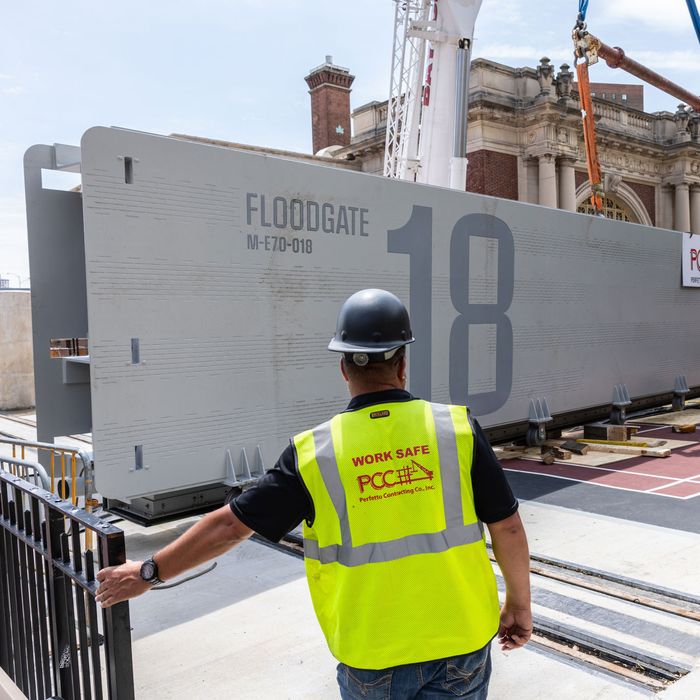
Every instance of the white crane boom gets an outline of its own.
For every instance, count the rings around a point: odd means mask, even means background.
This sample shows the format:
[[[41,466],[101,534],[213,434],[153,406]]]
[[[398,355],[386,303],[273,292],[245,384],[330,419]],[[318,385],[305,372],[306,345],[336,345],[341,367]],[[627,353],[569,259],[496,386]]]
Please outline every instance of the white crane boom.
[[[394,29],[390,91],[387,109],[387,118],[384,174],[389,177],[399,179],[415,179],[415,169],[418,163],[418,140],[422,87],[425,68],[426,41],[423,37],[412,35],[417,25],[426,26],[433,0],[412,0],[414,1],[393,0],[395,4]]]
[[[483,0],[416,0],[409,2],[394,0],[396,4],[390,95],[388,107],[385,164],[384,174],[390,177],[415,180],[419,182],[462,189],[466,188],[466,137],[469,70],[474,25]]]

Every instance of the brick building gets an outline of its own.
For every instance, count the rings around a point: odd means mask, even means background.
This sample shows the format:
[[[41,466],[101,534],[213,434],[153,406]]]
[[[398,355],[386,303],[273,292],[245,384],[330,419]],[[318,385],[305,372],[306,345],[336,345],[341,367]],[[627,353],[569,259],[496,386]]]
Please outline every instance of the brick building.
[[[330,146],[348,146],[351,140],[350,90],[354,78],[347,69],[333,64],[332,56],[326,56],[326,62],[310,72],[305,79],[309,88],[311,99],[313,153],[317,153]]]
[[[593,98],[615,102],[624,106],[629,107],[638,111],[644,111],[644,89],[642,85],[602,83],[591,83],[591,94]]]
[[[536,68],[513,68],[480,58],[472,63],[470,89],[467,190],[552,207],[587,213],[590,196],[580,116],[580,105],[572,72],[566,64],[557,71],[545,57]],[[676,112],[644,113],[643,86],[594,83],[593,87],[599,152],[604,178],[606,216],[669,228],[700,233],[700,117],[681,105]],[[331,96],[340,76],[348,111],[351,77],[346,69],[339,69],[329,60],[305,78],[311,89],[315,152],[321,151],[323,155],[372,173],[382,173],[387,102],[371,102],[355,109],[346,123],[339,111],[340,98]],[[314,125],[337,123],[343,129],[318,128]],[[352,122],[352,138],[343,124]],[[329,115],[323,116],[323,104],[329,104]]]

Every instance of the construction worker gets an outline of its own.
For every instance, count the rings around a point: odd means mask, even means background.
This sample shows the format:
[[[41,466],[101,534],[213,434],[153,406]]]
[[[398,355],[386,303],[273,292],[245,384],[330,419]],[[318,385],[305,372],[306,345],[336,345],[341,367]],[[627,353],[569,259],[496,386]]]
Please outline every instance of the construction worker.
[[[346,410],[325,423],[295,436],[272,470],[228,505],[205,516],[186,533],[144,562],[132,562],[99,571],[98,601],[105,607],[143,593],[155,583],[168,579],[223,553],[256,532],[275,542],[303,521],[306,572],[313,605],[331,651],[338,660],[338,681],[342,698],[486,698],[491,669],[490,645],[496,634],[504,651],[526,644],[532,631],[528,545],[514,496],[480,427],[464,407],[429,403],[407,393],[405,345],[414,342],[407,310],[398,298],[385,290],[367,289],[354,294],[343,304],[329,350],[343,354],[339,366],[352,398]],[[486,550],[482,524],[486,522],[505,583],[505,601],[500,611],[494,574]]]

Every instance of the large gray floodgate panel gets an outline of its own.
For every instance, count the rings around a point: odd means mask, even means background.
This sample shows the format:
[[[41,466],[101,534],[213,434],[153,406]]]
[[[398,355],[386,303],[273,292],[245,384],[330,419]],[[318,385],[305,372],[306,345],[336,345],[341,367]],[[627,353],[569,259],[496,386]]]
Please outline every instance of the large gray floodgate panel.
[[[103,495],[120,500],[223,480],[227,449],[236,463],[244,448],[252,462],[259,448],[268,467],[291,436],[343,408],[347,399],[336,356],[326,351],[341,301],[360,288],[383,287],[395,293],[408,304],[417,341],[410,349],[410,389],[420,396],[443,402],[467,403],[486,427],[527,420],[530,398],[546,397],[553,414],[611,402],[613,385],[624,382],[633,397],[672,391],[676,375],[685,374],[691,386],[700,384],[698,311],[700,292],[680,285],[681,237],[677,233],[207,145],[116,129],[96,128],[85,133],[82,144],[83,197],[96,487]]]

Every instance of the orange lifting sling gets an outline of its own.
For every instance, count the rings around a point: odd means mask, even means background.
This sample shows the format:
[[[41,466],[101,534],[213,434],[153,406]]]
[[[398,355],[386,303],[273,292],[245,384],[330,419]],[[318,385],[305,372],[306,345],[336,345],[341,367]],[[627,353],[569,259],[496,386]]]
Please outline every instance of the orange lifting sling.
[[[603,202],[602,197],[603,193],[601,181],[601,172],[596,140],[593,105],[590,90],[588,59],[576,63],[584,137],[588,174],[591,187],[591,203],[595,213],[598,214],[602,212]]]
[[[601,174],[596,145],[594,115],[589,83],[588,66],[597,62],[599,57],[605,60],[609,67],[622,69],[669,94],[681,100],[696,112],[700,111],[700,97],[674,83],[627,56],[621,48],[609,46],[587,31],[585,21],[589,0],[579,0],[579,12],[572,36],[574,44],[575,63],[577,71],[588,172],[592,191],[591,202],[596,215],[601,213],[603,192],[601,182]],[[700,17],[694,0],[686,0],[695,29],[700,40]]]
[[[594,52],[592,58],[582,41],[587,34],[585,21],[589,0],[579,0],[579,10],[576,23],[572,33],[574,45],[574,61],[576,67],[587,163],[588,174],[591,187],[591,202],[595,215],[601,214],[603,205],[603,195],[600,164],[598,157],[593,106],[591,95],[588,66],[590,62],[597,62],[597,56]]]

